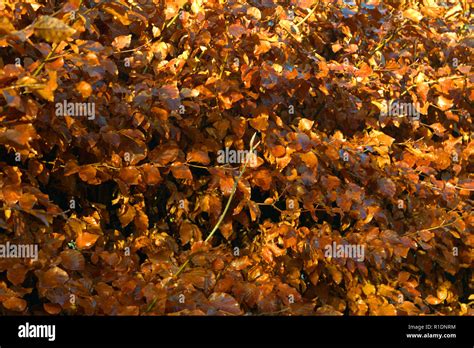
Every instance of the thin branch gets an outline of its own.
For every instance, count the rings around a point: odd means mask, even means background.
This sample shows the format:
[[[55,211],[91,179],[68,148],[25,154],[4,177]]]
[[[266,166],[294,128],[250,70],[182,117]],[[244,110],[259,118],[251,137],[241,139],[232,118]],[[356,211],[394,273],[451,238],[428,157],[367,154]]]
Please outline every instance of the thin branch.
[[[234,182],[232,190],[224,210],[221,215],[219,219],[212,230],[208,236],[204,241],[205,244],[210,240],[221,224],[222,223],[229,208],[232,200],[237,188],[239,182],[245,172],[246,169],[249,162],[249,158],[247,158],[241,171],[239,175]],[[177,277],[185,268],[189,263],[191,258],[189,256],[185,263],[180,267],[178,271],[175,275]],[[251,139],[250,144],[250,154],[255,150],[254,141],[257,133],[254,133]]]
[[[18,88],[23,88],[40,89],[45,87],[45,84],[41,83],[33,83],[31,84],[23,84],[10,86],[3,88],[0,89],[0,91],[17,89]],[[17,120],[14,121],[17,122]]]
[[[164,28],[167,28],[171,26],[176,20],[179,16],[181,12],[181,7],[178,11],[178,13],[166,24]]]
[[[474,191],[474,189],[472,189],[456,185],[453,185],[454,188],[462,190],[470,191]]]
[[[47,60],[51,58],[51,57],[58,47],[59,45],[56,43],[54,43],[52,49],[46,57],[38,67],[35,71],[32,76],[35,77],[39,74],[45,65]]]
[[[428,228],[425,228],[412,233],[406,234],[403,236],[408,236],[415,235],[423,231],[429,231],[433,230],[450,226],[457,222],[458,220],[462,219],[462,217],[458,217],[458,218],[451,222],[446,224],[444,224],[445,220],[444,219],[440,225]]]
[[[321,0],[318,0],[318,2],[316,4],[311,10],[300,22],[295,25],[297,27],[304,23],[315,11],[319,5],[320,1]]]

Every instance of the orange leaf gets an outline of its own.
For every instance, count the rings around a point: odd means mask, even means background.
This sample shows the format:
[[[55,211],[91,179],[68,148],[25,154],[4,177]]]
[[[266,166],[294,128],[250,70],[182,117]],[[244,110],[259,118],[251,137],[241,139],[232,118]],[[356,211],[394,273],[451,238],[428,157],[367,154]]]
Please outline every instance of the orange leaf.
[[[79,170],[79,177],[84,181],[88,183],[92,184],[97,182],[96,178],[97,174],[97,171],[95,167],[91,165],[84,165],[86,166],[82,166]]]
[[[77,238],[76,239],[76,244],[79,249],[88,249],[92,247],[100,236],[86,232],[80,232]]]
[[[204,165],[208,165],[210,163],[210,159],[207,153],[208,152],[197,150],[193,151],[192,151],[187,154],[187,161],[189,162],[193,162],[200,163]]]
[[[317,168],[318,163],[318,159],[314,153],[312,152],[308,152],[300,155],[302,161],[310,168]]]
[[[56,315],[60,313],[62,308],[61,307],[59,304],[49,303],[44,303],[43,306],[44,310],[49,314],[54,315]]]
[[[180,235],[181,243],[183,246],[191,241],[199,241],[202,239],[202,235],[200,229],[195,225],[189,222],[185,221],[181,224],[181,226],[179,231]]]
[[[172,168],[171,166],[171,171],[173,175],[176,179],[187,179],[192,180],[193,178],[192,174],[188,166],[178,163],[173,163]]]
[[[3,305],[6,309],[18,312],[23,312],[21,311],[25,310],[27,303],[25,300],[19,298],[13,297],[11,297],[2,303]]]
[[[145,184],[150,185],[155,185],[161,182],[162,180],[159,169],[152,165],[148,163],[147,163],[142,166],[143,176]]]
[[[92,88],[90,84],[88,82],[84,81],[81,81],[75,85],[77,91],[81,94],[83,98],[88,98],[92,93]]]
[[[121,223],[122,227],[126,227],[134,219],[136,215],[136,211],[134,207],[129,204],[123,204],[120,208],[118,214],[119,219]]]
[[[7,278],[12,284],[17,285],[21,285],[25,279],[28,269],[20,263],[15,263],[13,266],[8,268],[7,273]]]
[[[175,160],[178,156],[179,152],[179,147],[175,144],[165,144],[165,145],[157,147],[157,148],[153,150],[150,154],[150,158],[155,162],[156,162],[161,165],[166,165],[171,162]]]
[[[428,304],[433,305],[437,305],[441,303],[442,301],[438,298],[431,295],[430,295],[426,297],[425,300]]]

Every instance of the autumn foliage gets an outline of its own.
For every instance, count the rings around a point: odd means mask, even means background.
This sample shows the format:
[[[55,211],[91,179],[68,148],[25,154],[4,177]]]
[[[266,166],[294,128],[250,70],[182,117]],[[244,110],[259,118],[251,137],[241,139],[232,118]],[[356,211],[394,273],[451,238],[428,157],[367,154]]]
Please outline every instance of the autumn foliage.
[[[422,315],[472,315],[474,223],[473,206],[474,144],[473,140],[472,5],[465,1],[359,1],[293,0],[285,2],[232,0],[224,1],[95,0],[41,1],[1,1],[0,7],[0,244],[38,244],[38,259],[0,258],[0,313],[7,314],[128,315]],[[244,164],[218,163],[217,152],[224,149],[247,150],[255,132],[257,161],[248,165],[239,180]],[[326,256],[326,245],[363,245],[364,260]],[[419,117],[384,115],[386,100],[414,104]],[[230,206],[214,235],[205,242],[230,200]]]

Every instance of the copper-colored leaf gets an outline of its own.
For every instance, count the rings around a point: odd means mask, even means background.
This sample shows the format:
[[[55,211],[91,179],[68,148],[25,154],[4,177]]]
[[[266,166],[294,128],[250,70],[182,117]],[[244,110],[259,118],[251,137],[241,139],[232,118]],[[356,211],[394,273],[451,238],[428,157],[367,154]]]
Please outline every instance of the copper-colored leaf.
[[[395,194],[397,189],[395,184],[391,179],[387,178],[382,178],[378,180],[377,179],[378,188],[380,193],[386,197],[393,198]]]
[[[28,143],[36,137],[36,133],[34,127],[30,124],[25,124],[21,125],[18,125],[11,129],[7,129],[7,130],[0,133],[0,143],[9,142],[20,147],[24,147],[28,145]]]
[[[208,152],[197,150],[193,151],[192,151],[187,154],[187,161],[189,162],[193,162],[200,163],[204,165],[208,165],[210,163],[210,159],[207,153]]]
[[[10,297],[2,303],[5,308],[12,311],[21,312],[25,310],[27,303],[26,301],[20,298],[12,297]]]
[[[184,245],[190,242],[191,240],[196,241],[200,241],[202,238],[201,232],[198,226],[195,225],[187,221],[184,221],[181,225],[179,232],[180,234],[181,244]]]
[[[89,183],[93,183],[96,182],[97,171],[95,167],[91,165],[85,165],[80,168],[78,172],[79,173],[79,177],[84,181]]]
[[[142,166],[143,176],[145,184],[150,185],[155,185],[161,182],[162,180],[159,169],[157,167],[147,163]]]
[[[62,308],[59,304],[49,303],[44,303],[43,306],[44,309],[48,314],[55,315],[59,314],[61,312]]]
[[[171,162],[175,160],[178,156],[179,152],[179,148],[177,145],[173,144],[165,144],[167,145],[160,146],[153,150],[153,151],[150,155],[151,158],[156,162],[161,165],[166,165]]]
[[[47,271],[43,274],[42,283],[44,287],[51,288],[58,287],[62,285],[68,281],[69,280],[69,276],[67,272],[62,269],[58,267],[52,267]]]
[[[25,279],[28,269],[20,263],[17,263],[7,270],[7,278],[12,284],[17,285],[17,286],[22,284]]]
[[[238,24],[233,24],[229,26],[228,30],[231,35],[238,39],[241,36],[246,32],[246,30],[242,25]]]
[[[79,271],[84,269],[85,265],[85,260],[83,255],[79,251],[75,250],[65,250],[60,254],[61,260],[61,262],[65,269]]]
[[[118,214],[119,219],[121,223],[122,227],[126,227],[134,219],[136,214],[136,210],[132,205],[128,204],[123,204],[120,208]]]
[[[238,302],[230,295],[226,293],[221,293],[213,292],[209,298],[210,304],[212,306],[218,310],[223,312],[227,314],[240,315],[243,313]]]
[[[141,174],[139,170],[135,167],[127,166],[129,167],[124,167],[120,169],[119,178],[129,185],[138,185],[141,180]]]
[[[255,184],[256,185],[260,187],[264,190],[269,190],[272,182],[272,177],[269,171],[265,169],[264,170],[260,170],[253,176],[252,180]]]
[[[173,175],[176,179],[185,179],[192,180],[193,178],[192,174],[188,166],[183,164],[175,163],[171,166],[171,170]]]

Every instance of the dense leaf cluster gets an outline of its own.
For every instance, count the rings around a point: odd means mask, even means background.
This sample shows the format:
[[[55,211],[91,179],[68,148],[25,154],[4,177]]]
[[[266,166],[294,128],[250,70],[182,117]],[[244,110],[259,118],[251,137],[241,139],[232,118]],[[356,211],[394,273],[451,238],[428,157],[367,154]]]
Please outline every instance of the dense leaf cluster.
[[[473,314],[469,304],[472,291],[474,152],[472,115],[474,95],[472,68],[472,5],[465,1],[389,1],[361,1],[293,0],[284,2],[232,0],[226,1],[91,0],[43,1],[1,2],[0,8],[0,244],[33,244],[39,247],[38,259],[0,258],[0,307],[3,314],[135,315],[194,314],[367,315]],[[257,160],[248,167],[232,191],[243,164],[218,163],[219,150],[248,150],[251,137],[257,131]],[[327,245],[359,245],[365,249],[364,260],[327,254]],[[387,103],[416,105],[411,114],[386,114]],[[209,243],[203,242],[219,219],[230,196],[230,209]]]

